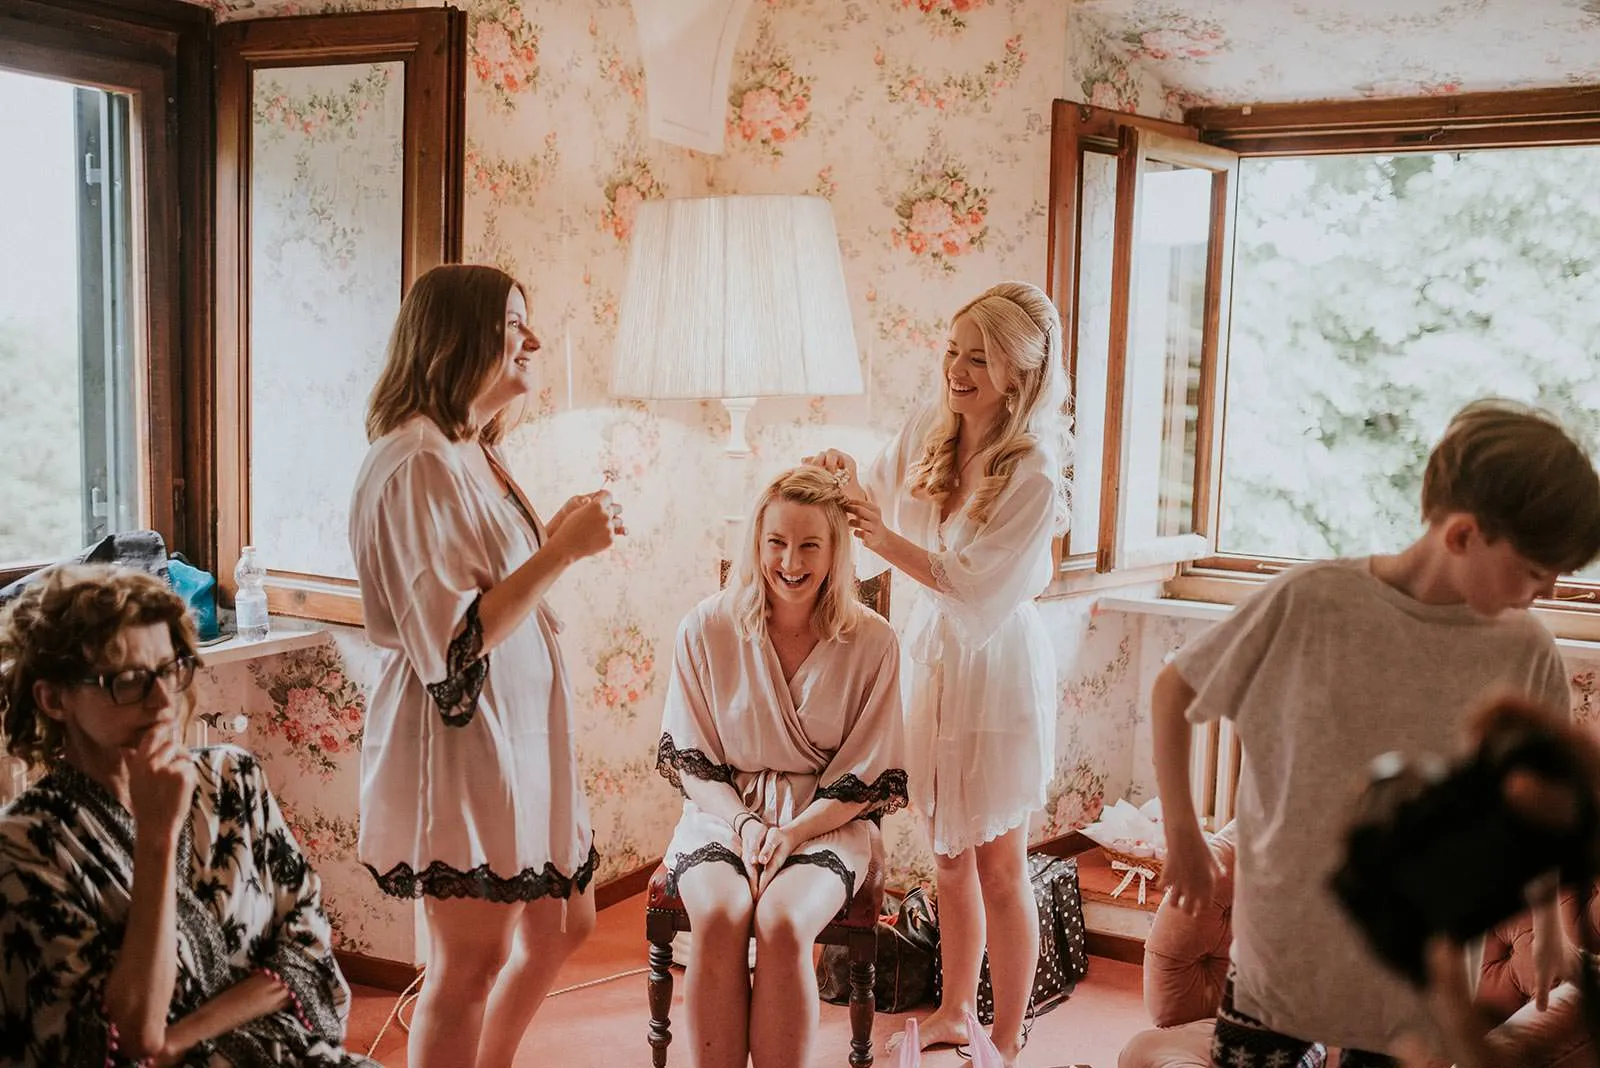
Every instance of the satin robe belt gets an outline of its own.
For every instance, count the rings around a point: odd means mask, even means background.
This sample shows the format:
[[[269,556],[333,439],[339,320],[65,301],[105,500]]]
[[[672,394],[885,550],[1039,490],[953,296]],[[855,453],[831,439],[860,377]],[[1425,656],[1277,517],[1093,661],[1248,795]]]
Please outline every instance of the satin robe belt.
[[[793,819],[809,805],[815,793],[818,778],[817,774],[764,770],[757,772],[737,772],[735,777],[737,789],[746,808],[755,813],[774,826],[782,826]]]

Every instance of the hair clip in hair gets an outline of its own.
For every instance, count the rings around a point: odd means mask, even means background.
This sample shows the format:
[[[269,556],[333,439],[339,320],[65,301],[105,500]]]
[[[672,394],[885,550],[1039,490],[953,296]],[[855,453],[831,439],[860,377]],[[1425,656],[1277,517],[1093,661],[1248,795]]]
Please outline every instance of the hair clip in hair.
[[[845,490],[850,480],[850,475],[848,470],[842,468],[832,473],[833,480],[837,488],[842,492]]]

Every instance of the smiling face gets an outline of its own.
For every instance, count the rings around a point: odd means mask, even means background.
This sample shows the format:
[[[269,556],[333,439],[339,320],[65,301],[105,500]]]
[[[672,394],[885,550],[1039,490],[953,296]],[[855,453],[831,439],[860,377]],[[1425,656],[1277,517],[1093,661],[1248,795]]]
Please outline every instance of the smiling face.
[[[980,423],[990,423],[1002,412],[1009,383],[1000,356],[987,352],[982,333],[970,316],[959,316],[953,324],[952,337],[943,362],[947,400],[952,411]]]
[[[498,412],[513,401],[536,390],[537,382],[534,367],[534,357],[541,349],[541,342],[529,326],[527,303],[520,286],[512,285],[507,295],[503,327],[503,346],[498,366],[485,385],[481,395],[480,406],[490,413]]]
[[[69,762],[83,768],[118,762],[122,750],[136,748],[148,735],[179,732],[184,707],[174,668],[175,654],[170,630],[163,622],[129,627],[120,634],[85,675],[113,676],[125,672],[153,671],[160,673],[142,699],[120,705],[106,688],[95,682],[37,682],[35,698],[43,713],[63,725]]]
[[[771,502],[762,515],[760,537],[760,570],[771,601],[806,607],[813,605],[829,575],[834,551],[833,538],[827,516],[822,507],[780,499]]]

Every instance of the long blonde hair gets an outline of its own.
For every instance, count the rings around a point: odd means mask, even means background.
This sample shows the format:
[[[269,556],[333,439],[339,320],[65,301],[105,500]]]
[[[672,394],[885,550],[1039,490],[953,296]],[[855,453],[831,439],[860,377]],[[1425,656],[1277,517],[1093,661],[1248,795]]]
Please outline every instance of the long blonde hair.
[[[414,282],[403,301],[387,346],[386,362],[369,400],[365,426],[369,442],[376,441],[415,415],[425,415],[454,443],[477,438],[492,446],[502,438],[512,420],[500,412],[483,427],[473,424],[472,405],[502,362],[505,344],[506,303],[513,288],[527,295],[515,278],[493,266],[450,264],[433,267]]]
[[[850,633],[866,610],[855,597],[851,531],[844,506],[846,499],[841,480],[834,474],[809,465],[787,470],[776,477],[758,497],[746,521],[744,536],[735,568],[735,582],[727,593],[733,600],[735,622],[741,637],[751,641],[766,637],[769,612],[767,584],[760,570],[762,522],[768,507],[779,500],[823,509],[833,543],[828,575],[820,586],[811,619],[813,631],[821,640],[839,640]]]
[[[977,446],[982,478],[971,494],[967,508],[974,520],[983,524],[1021,459],[1035,448],[1043,449],[1051,461],[1057,488],[1056,528],[1064,531],[1070,517],[1070,478],[1073,448],[1066,406],[1067,392],[1061,320],[1055,306],[1041,290],[1029,283],[1010,281],[997,284],[954,313],[952,323],[966,316],[982,335],[987,358],[999,366],[1009,384],[1004,415]],[[913,495],[940,504],[957,488],[956,446],[962,422],[944,396],[938,414],[923,441],[921,455],[908,472],[908,484]]]

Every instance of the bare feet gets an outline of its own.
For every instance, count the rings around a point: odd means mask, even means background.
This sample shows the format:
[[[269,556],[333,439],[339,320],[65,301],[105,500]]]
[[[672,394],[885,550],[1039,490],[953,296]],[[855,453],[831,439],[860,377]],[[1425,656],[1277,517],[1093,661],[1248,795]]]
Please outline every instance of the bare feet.
[[[937,1046],[951,1046],[968,1044],[970,1037],[965,1021],[965,1011],[948,1011],[942,1006],[932,1014],[919,1022],[918,1033],[921,1049],[925,1050]],[[887,1051],[891,1053],[898,1049],[904,1038],[904,1032],[890,1037],[886,1044]]]
[[[1020,1029],[1011,1042],[1002,1041],[1001,1035],[991,1034],[991,1040],[1000,1057],[1001,1065],[1005,1068],[1016,1068],[1019,1062],[1020,1053],[1026,1041],[1025,1035]]]

